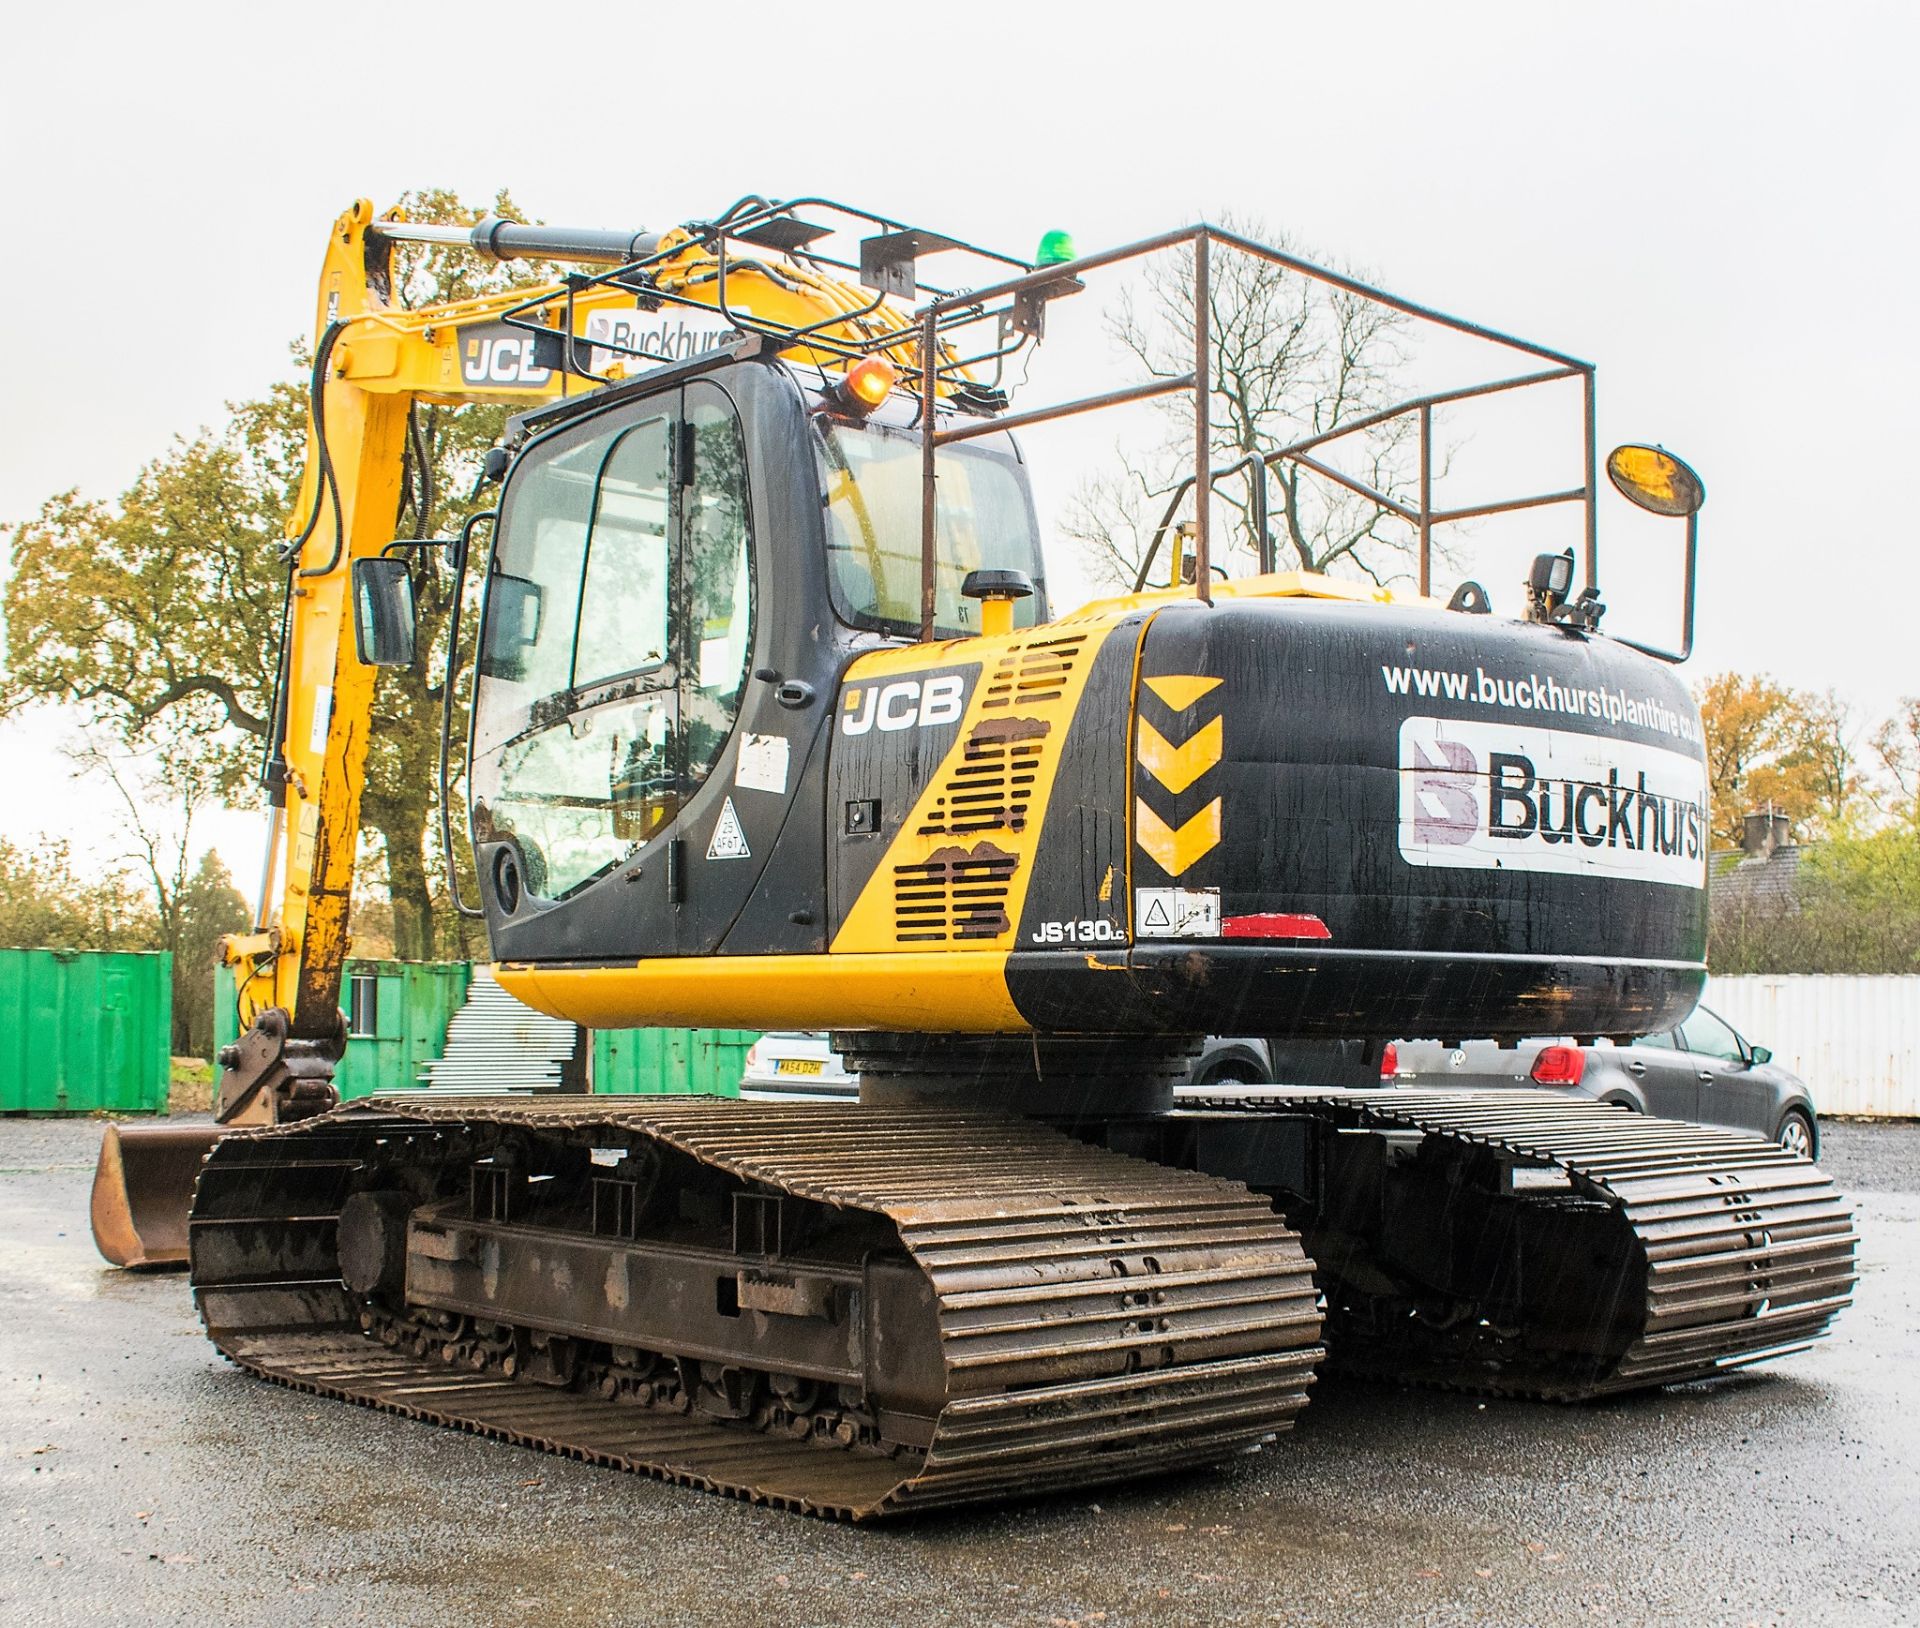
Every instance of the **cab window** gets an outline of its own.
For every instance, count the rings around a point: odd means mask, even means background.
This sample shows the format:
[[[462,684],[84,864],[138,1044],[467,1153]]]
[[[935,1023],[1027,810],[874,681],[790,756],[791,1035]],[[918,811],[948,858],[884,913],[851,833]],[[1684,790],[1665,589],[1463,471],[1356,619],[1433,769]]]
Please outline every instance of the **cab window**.
[[[922,446],[917,432],[877,425],[830,424],[822,430],[820,444],[825,493],[829,579],[836,613],[850,624],[917,638],[921,621]],[[1020,569],[1040,588],[1044,574],[1026,482],[1017,461],[999,452],[959,443],[940,450],[936,457],[936,630],[948,636],[978,631],[980,607],[959,592],[967,573],[979,568]],[[1035,597],[1015,602],[1015,625],[1032,626],[1037,611]]]
[[[704,780],[732,732],[747,672],[752,630],[751,558],[744,440],[738,418],[712,388],[697,386],[688,392],[693,469],[686,491],[682,562],[682,580],[686,650],[681,695],[688,789]]]
[[[579,603],[570,682],[577,689],[661,664],[668,656],[671,565],[667,419],[654,419],[614,437],[595,483],[593,511],[584,541],[586,567],[579,579]]]
[[[678,396],[587,424],[527,453],[510,480],[489,575],[475,708],[472,777],[475,841],[514,839],[522,850],[528,889],[540,897],[562,899],[613,868],[664,828],[708,775],[732,732],[750,654],[753,610],[750,519],[743,437],[737,417],[721,391],[703,383]],[[692,468],[679,479],[675,447],[691,450]]]

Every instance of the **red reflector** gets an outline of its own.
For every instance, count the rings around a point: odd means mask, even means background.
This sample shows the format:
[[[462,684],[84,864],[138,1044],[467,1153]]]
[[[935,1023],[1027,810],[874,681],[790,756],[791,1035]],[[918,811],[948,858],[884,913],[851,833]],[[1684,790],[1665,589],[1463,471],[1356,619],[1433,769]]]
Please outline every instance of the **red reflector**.
[[[1397,1077],[1398,1067],[1397,1044],[1389,1042],[1382,1051],[1380,1065],[1380,1076],[1383,1081],[1389,1081]]]
[[[1332,934],[1322,919],[1315,915],[1296,913],[1260,913],[1225,917],[1222,924],[1223,936],[1227,938],[1265,939],[1330,940]]]
[[[1570,1086],[1579,1084],[1584,1074],[1585,1054],[1579,1048],[1566,1046],[1549,1046],[1539,1053],[1531,1069],[1531,1078],[1538,1084]]]

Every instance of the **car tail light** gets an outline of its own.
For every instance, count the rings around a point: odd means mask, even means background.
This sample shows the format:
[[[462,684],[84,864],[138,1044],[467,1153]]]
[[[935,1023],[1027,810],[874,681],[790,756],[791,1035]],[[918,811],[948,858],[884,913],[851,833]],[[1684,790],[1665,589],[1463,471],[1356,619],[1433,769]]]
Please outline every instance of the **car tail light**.
[[[1545,1047],[1537,1056],[1531,1070],[1531,1077],[1537,1084],[1558,1086],[1573,1086],[1579,1084],[1584,1075],[1585,1053],[1577,1047],[1565,1046]]]
[[[1383,1082],[1392,1082],[1398,1074],[1398,1062],[1397,1045],[1389,1041],[1383,1049],[1380,1062],[1380,1077]]]
[[[761,1052],[762,1044],[761,1040],[756,1040],[747,1050],[743,1063],[743,1072],[751,1073],[757,1071],[761,1060]]]

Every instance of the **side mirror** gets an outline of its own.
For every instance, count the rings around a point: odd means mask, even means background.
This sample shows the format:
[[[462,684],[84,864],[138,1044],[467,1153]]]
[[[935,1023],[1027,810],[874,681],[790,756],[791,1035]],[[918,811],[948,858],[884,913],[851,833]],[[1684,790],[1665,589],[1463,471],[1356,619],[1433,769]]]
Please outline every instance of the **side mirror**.
[[[1682,645],[1676,652],[1625,638],[1618,642],[1675,665],[1689,659],[1693,642],[1699,511],[1705,500],[1704,484],[1690,466],[1662,448],[1628,444],[1615,449],[1606,459],[1607,474],[1617,490],[1637,507],[1656,515],[1686,519],[1686,534],[1682,618]]]
[[[1677,518],[1690,518],[1698,512],[1705,499],[1703,482],[1685,462],[1661,448],[1630,444],[1616,448],[1607,459],[1607,472],[1616,489],[1637,506],[1654,514]]]
[[[363,664],[381,667],[410,667],[415,657],[417,616],[412,579],[406,561],[390,556],[354,559],[351,569],[356,654]]]
[[[481,643],[483,670],[490,676],[514,680],[521,675],[523,655],[538,642],[543,622],[543,595],[540,583],[500,572],[489,578]]]
[[[1754,1065],[1763,1065],[1771,1062],[1773,1054],[1768,1046],[1751,1046],[1750,1052],[1751,1060]]]

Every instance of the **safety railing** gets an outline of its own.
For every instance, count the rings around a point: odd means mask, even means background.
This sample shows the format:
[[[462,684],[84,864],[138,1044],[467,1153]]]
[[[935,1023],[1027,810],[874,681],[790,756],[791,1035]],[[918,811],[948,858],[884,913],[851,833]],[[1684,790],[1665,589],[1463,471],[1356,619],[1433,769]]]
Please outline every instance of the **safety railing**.
[[[381,222],[392,237],[466,245],[499,258],[554,258],[606,265],[598,272],[573,271],[500,315],[536,337],[540,364],[606,383],[588,364],[595,353],[652,368],[679,361],[608,337],[584,338],[575,319],[575,301],[588,290],[619,287],[645,302],[714,312],[739,333],[766,335],[783,349],[846,365],[878,352],[909,359],[913,375],[901,381],[922,402],[921,629],[932,638],[936,585],[935,455],[945,445],[1190,392],[1194,452],[1193,469],[1176,485],[1135,582],[1143,587],[1174,516],[1192,499],[1193,591],[1204,601],[1212,594],[1211,509],[1216,483],[1243,474],[1249,478],[1257,557],[1262,571],[1274,568],[1266,474],[1285,462],[1366,499],[1416,532],[1419,592],[1432,592],[1433,533],[1437,526],[1546,506],[1580,504],[1584,511],[1584,570],[1587,585],[1597,582],[1597,454],[1594,367],[1570,355],[1410,300],[1231,230],[1202,222],[1071,261],[1039,266],[826,198],[771,201],[751,196],[667,242],[657,235],[583,232],[490,220],[468,229]],[[1412,319],[1534,359],[1545,367],[1415,396],[1269,451],[1250,451],[1217,470],[1212,464],[1214,255],[1218,251],[1247,255]],[[1191,255],[1192,367],[1103,392],[1011,412],[1003,385],[1007,361],[1043,335],[1049,302],[1083,289],[1089,276],[1155,255],[1184,249]],[[1581,382],[1583,479],[1578,487],[1436,509],[1434,413],[1446,406],[1568,380]],[[769,322],[735,297],[730,286],[744,271],[779,278],[782,264],[847,275],[867,295],[804,325]],[[1418,501],[1409,501],[1343,470],[1331,459],[1337,443],[1410,417],[1416,422]],[[944,288],[921,279],[919,261],[952,254],[994,279],[982,286]],[[656,275],[691,244],[713,257],[697,296]],[[828,252],[850,231],[860,233],[857,260]],[[929,401],[955,410],[943,416],[925,409]],[[1179,583],[1185,562],[1175,562],[1168,578]]]
[[[1160,543],[1188,496],[1193,502],[1193,591],[1204,601],[1211,600],[1210,513],[1214,485],[1244,471],[1250,475],[1257,550],[1262,571],[1275,568],[1265,480],[1267,470],[1288,461],[1369,500],[1416,530],[1419,591],[1431,593],[1433,530],[1439,525],[1533,508],[1576,503],[1584,508],[1584,566],[1587,583],[1597,580],[1597,444],[1593,365],[1530,341],[1427,307],[1234,232],[1202,223],[1067,263],[1034,270],[991,286],[934,298],[919,310],[922,400],[934,399],[946,372],[941,353],[962,354],[954,333],[975,324],[992,323],[998,332],[1040,329],[1034,313],[1060,293],[1077,292],[1092,273],[1184,246],[1192,252],[1192,368],[1093,395],[999,415],[990,421],[931,424],[923,438],[922,569],[922,634],[932,637],[935,581],[935,459],[940,446],[1105,409],[1191,392],[1195,465],[1175,488],[1135,582],[1144,586]],[[1253,452],[1217,470],[1212,465],[1213,336],[1212,329],[1213,256],[1216,246],[1251,256],[1423,322],[1549,363],[1548,367],[1413,397],[1268,452]],[[1582,382],[1584,482],[1578,487],[1440,509],[1434,507],[1434,411],[1443,406],[1571,379]],[[1410,504],[1338,468],[1321,454],[1345,437],[1367,433],[1410,415],[1417,419],[1418,504]]]

